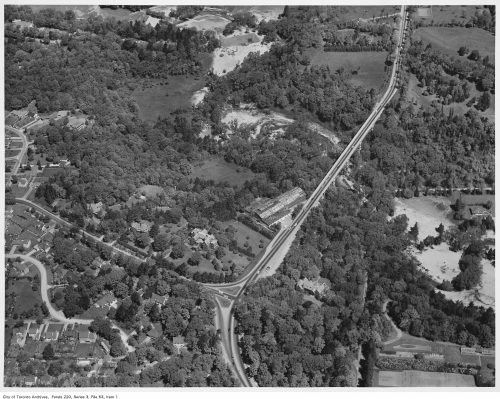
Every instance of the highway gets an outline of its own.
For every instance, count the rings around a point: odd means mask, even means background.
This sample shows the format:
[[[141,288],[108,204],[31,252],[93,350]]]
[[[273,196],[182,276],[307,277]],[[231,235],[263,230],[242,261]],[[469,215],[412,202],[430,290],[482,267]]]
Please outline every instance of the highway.
[[[233,369],[241,384],[247,387],[251,386],[246,375],[242,378],[240,370],[244,370],[244,366],[241,360],[236,338],[234,332],[234,306],[241,298],[247,286],[257,279],[261,271],[265,269],[286,242],[295,235],[311,210],[316,205],[355,152],[366,136],[371,130],[384,111],[386,105],[391,101],[397,90],[397,79],[400,60],[400,51],[403,45],[407,22],[404,4],[401,8],[401,22],[393,67],[388,87],[382,97],[376,104],[371,114],[363,124],[350,142],[304,205],[291,226],[279,232],[268,246],[264,255],[255,265],[252,270],[237,281],[226,284],[205,284],[206,287],[230,301],[230,306],[223,309],[219,306],[216,307],[217,312],[229,313],[229,322],[227,321],[228,317],[219,317],[223,349],[226,357],[231,359]]]

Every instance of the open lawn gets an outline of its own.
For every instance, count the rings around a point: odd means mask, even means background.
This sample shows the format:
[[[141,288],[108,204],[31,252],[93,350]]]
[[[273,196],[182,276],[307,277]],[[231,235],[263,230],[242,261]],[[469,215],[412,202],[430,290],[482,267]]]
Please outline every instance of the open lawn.
[[[469,107],[466,105],[472,97],[476,97],[477,100],[481,94],[475,87],[475,85],[469,83],[470,92],[471,94],[469,98],[460,103],[452,103],[448,105],[442,105],[435,94],[431,95],[423,95],[425,88],[419,87],[417,78],[413,74],[409,74],[408,93],[407,92],[408,98],[413,103],[421,105],[424,110],[426,110],[432,107],[437,108],[447,114],[451,111],[452,109],[455,115],[463,115],[472,109],[482,115],[488,118],[490,122],[494,123],[495,119],[495,95],[491,95],[491,103],[489,108],[484,111],[477,110],[473,105]]]
[[[18,156],[20,152],[20,149],[8,149],[6,150],[5,151],[5,157],[8,158]]]
[[[234,237],[238,243],[238,246],[245,247],[245,243],[248,243],[248,247],[251,248],[252,252],[256,255],[258,254],[266,247],[270,240],[258,232],[238,221],[223,222],[222,224],[224,228],[229,227],[229,225],[233,226],[237,230]],[[262,244],[262,248],[258,247]]]
[[[215,15],[207,13],[203,13],[198,15],[187,21],[181,23],[176,26],[183,28],[194,28],[201,31],[208,30],[218,31],[222,31],[226,25],[231,21],[219,15]]]
[[[39,291],[33,291],[30,281],[26,279],[22,279],[15,281],[15,283],[6,290],[6,296],[12,293],[16,293],[16,298],[14,312],[19,314],[30,310],[37,304],[41,305],[42,301],[41,296]]]
[[[191,107],[191,99],[194,93],[205,86],[203,78],[196,78],[192,76],[172,76],[165,85],[163,81],[155,80],[149,81],[148,84],[134,90],[132,94],[139,108],[139,116],[142,120],[155,122],[159,118],[165,117],[178,108]],[[206,64],[207,69],[210,64],[210,59],[206,58]]]
[[[198,178],[206,180],[213,180],[217,183],[222,182],[226,182],[232,186],[242,187],[247,180],[251,180],[255,175],[252,171],[231,163],[225,161],[225,160],[215,158],[213,159],[204,161],[199,164],[193,166],[190,176],[192,178]]]
[[[351,78],[352,83],[367,88],[381,89],[386,78],[385,63],[387,56],[387,52],[326,52],[321,49],[317,50],[309,50],[308,54],[311,59],[311,65],[328,65],[332,72],[342,68],[350,72],[355,72]]]
[[[260,40],[259,36],[255,33],[253,32],[249,32],[251,33],[247,33],[235,36],[230,36],[221,38],[221,46],[225,47],[229,47],[241,45],[245,45],[251,43],[256,43],[260,41]]]
[[[413,40],[421,40],[432,45],[433,49],[446,53],[452,56],[459,57],[458,51],[461,46],[465,46],[472,50],[477,49],[481,57],[489,56],[491,62],[494,62],[495,56],[495,36],[485,30],[478,28],[450,27],[426,27],[416,29],[413,34]]]
[[[474,377],[471,375],[466,375],[450,373],[430,372],[411,370],[406,370],[402,371],[378,371],[378,386],[385,387],[475,387]]]
[[[342,12],[340,16],[343,20],[348,20],[360,18],[365,19],[376,18],[381,16],[388,15],[400,12],[400,7],[388,5],[384,6],[370,6],[362,5],[360,6],[339,6],[342,8]]]

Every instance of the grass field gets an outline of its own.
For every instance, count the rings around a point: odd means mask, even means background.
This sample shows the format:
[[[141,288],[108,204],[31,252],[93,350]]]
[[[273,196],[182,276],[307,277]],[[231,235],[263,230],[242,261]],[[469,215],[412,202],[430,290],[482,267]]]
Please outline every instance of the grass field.
[[[12,293],[16,293],[16,301],[15,305],[14,312],[19,314],[23,312],[31,310],[37,303],[41,305],[42,301],[39,291],[36,292],[32,290],[31,284],[28,280],[24,279],[19,280],[15,281],[14,285],[10,286],[6,291],[6,295]]]
[[[476,49],[482,57],[489,56],[490,61],[494,63],[495,55],[495,36],[485,30],[478,28],[448,27],[426,27],[415,29],[413,36],[413,40],[421,40],[432,45],[433,49],[446,53],[453,56],[459,57],[458,51],[461,46],[465,46],[472,50]]]
[[[311,65],[328,65],[332,72],[342,68],[350,72],[357,71],[357,74],[352,75],[351,81],[355,84],[370,89],[370,88],[379,89],[383,86],[386,77],[385,66],[385,61],[387,57],[387,52],[325,52],[321,50],[308,51],[311,58]]]
[[[223,37],[221,40],[221,45],[224,47],[229,47],[241,45],[245,45],[249,43],[256,43],[260,41],[260,39],[258,35],[253,32],[249,32],[251,33],[246,33],[241,35],[228,37]]]
[[[15,156],[19,155],[20,151],[20,149],[9,149],[5,150],[5,157],[7,158],[11,157],[15,157]]]
[[[206,30],[217,30],[222,31],[224,28],[230,21],[222,16],[210,14],[200,14],[187,21],[181,23],[176,26],[183,28],[194,28],[201,31]]]
[[[341,18],[347,20],[360,18],[367,19],[375,17],[379,17],[383,15],[396,13],[400,11],[400,7],[388,5],[384,6],[366,6],[341,6],[343,9],[343,13],[341,14]]]
[[[190,177],[195,178],[197,177],[206,180],[213,180],[217,183],[222,182],[226,182],[233,186],[242,187],[247,180],[250,180],[256,175],[251,171],[235,164],[229,163],[221,159],[214,158],[214,159],[204,161],[200,164],[193,166],[193,167]]]
[[[406,370],[402,371],[378,371],[378,385],[388,387],[475,387],[474,377],[471,375],[466,375],[450,373],[427,372],[411,370]]]
[[[238,221],[223,222],[222,224],[225,228],[231,225],[236,229],[235,238],[238,242],[238,246],[243,247],[245,243],[248,243],[249,247],[255,255],[262,251],[269,242],[270,240],[258,232]],[[259,248],[259,244],[263,244],[263,248]]]
[[[178,108],[191,107],[191,99],[194,93],[205,86],[203,79],[199,78],[198,80],[191,76],[174,76],[169,78],[168,83],[163,85],[161,81],[157,80],[150,81],[147,87],[136,88],[132,94],[139,108],[139,116],[142,120],[155,122],[160,117],[165,117]],[[205,63],[207,70],[210,65],[211,60],[211,56],[208,55]]]
[[[483,8],[482,6],[464,5],[436,5],[438,6],[422,7],[418,8],[414,18],[418,20],[429,21],[434,21],[435,24],[445,23],[449,23],[453,21],[468,21],[475,14],[477,7]]]

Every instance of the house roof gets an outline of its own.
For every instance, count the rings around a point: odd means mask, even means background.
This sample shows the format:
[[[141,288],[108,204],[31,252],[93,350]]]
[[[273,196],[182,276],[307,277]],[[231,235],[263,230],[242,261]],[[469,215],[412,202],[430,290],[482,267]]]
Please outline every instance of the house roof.
[[[181,345],[185,344],[185,341],[183,336],[179,335],[173,338],[173,344],[176,345]]]

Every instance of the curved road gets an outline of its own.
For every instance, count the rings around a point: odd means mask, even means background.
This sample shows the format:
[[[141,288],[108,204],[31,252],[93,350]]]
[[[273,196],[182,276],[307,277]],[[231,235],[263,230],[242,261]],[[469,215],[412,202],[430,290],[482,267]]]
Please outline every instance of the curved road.
[[[54,308],[48,296],[48,292],[51,287],[48,283],[46,268],[39,260],[30,256],[21,254],[6,254],[4,258],[11,259],[15,259],[19,258],[34,265],[38,269],[40,276],[40,289],[42,300],[46,305],[49,311],[49,313],[52,319],[68,324],[78,323],[84,325],[90,325],[93,319],[67,318],[62,311],[59,311]],[[122,329],[114,323],[112,321],[112,327],[117,329],[119,332],[123,343],[129,352],[135,351],[135,348],[129,345],[127,341],[130,336]]]

